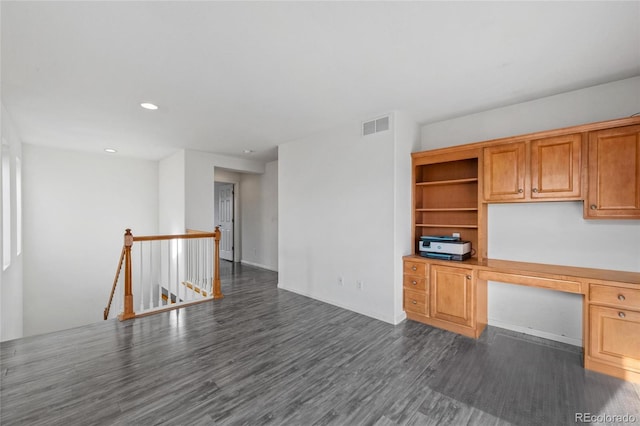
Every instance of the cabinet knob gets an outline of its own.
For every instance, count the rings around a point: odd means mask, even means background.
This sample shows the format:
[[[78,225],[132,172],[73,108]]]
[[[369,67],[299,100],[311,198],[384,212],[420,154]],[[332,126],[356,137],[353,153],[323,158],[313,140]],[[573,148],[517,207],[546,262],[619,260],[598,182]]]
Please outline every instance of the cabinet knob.
[[[533,188],[532,191],[532,192],[537,193],[538,191],[538,189],[537,188]]]
[[[415,285],[413,286],[417,285],[417,282],[416,281],[412,281],[412,285]]]
[[[592,210],[596,210],[597,208],[598,207],[594,204],[592,204],[591,206],[590,204],[590,209]]]
[[[412,300],[412,304],[417,304],[417,301],[416,300]]]
[[[623,294],[619,294],[618,296],[618,300],[621,301],[625,301],[626,299],[624,295]]]
[[[471,280],[472,276],[471,275],[467,275],[466,278],[466,279]]]
[[[518,193],[523,193],[523,189],[521,187],[519,190],[518,188]]]
[[[626,316],[624,312],[619,312],[618,315],[620,318],[625,318]]]
[[[412,266],[412,268],[410,268],[414,271],[417,271],[417,267],[416,266]]]

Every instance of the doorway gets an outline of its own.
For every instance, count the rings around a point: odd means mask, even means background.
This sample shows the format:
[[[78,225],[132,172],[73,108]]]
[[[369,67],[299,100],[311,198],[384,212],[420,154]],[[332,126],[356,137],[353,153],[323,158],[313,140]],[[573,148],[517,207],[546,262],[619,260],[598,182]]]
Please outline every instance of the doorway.
[[[234,261],[234,223],[235,207],[234,209],[235,185],[232,183],[216,183],[217,203],[217,224],[221,232],[220,247],[220,258],[229,261]]]

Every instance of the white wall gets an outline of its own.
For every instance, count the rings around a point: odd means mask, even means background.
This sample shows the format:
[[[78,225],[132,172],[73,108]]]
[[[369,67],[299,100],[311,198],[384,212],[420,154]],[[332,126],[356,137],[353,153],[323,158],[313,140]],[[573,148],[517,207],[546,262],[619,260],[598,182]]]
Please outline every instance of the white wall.
[[[174,154],[164,159],[159,162],[158,197],[159,202],[158,206],[159,216],[159,233],[164,234],[180,234],[186,232],[185,203],[186,198],[185,179],[185,151],[179,151]]]
[[[185,176],[186,194],[185,204],[187,229],[210,230],[215,229],[214,214],[215,205],[214,198],[214,180],[216,175],[215,168],[218,167],[242,172],[259,173],[264,173],[264,163],[252,160],[242,159],[203,152],[199,151],[187,150],[185,155],[186,163],[186,172]]]
[[[2,156],[8,155],[10,159],[11,176],[10,181],[10,206],[11,252],[6,255],[10,257],[10,264],[8,268],[0,273],[0,341],[23,337],[23,255],[17,252],[18,243],[17,226],[19,209],[16,194],[16,163],[17,159],[22,159],[22,146],[13,123],[4,106],[2,104],[0,118],[2,127],[1,131],[2,143]],[[0,243],[5,236],[0,225]],[[0,189],[2,186],[2,176],[0,172]],[[2,217],[2,222],[9,219]],[[0,216],[4,209],[0,208]]]
[[[242,262],[252,265],[276,271],[278,270],[278,162],[274,161],[266,164],[265,174],[242,174],[240,183],[242,212],[241,216],[242,230]]]
[[[394,299],[395,272],[394,245],[394,135],[392,130],[365,137],[360,136],[361,123],[351,123],[339,128],[280,145],[278,171],[278,248],[279,287],[305,295],[391,323],[395,322]],[[357,288],[357,280],[363,281],[363,290]],[[343,278],[343,286],[339,285],[339,277]]]
[[[488,257],[525,261],[633,271],[640,271],[640,221],[584,221],[581,204],[573,202],[505,204],[489,206],[488,235]],[[428,125],[422,126],[422,149],[426,150],[508,136],[629,116],[640,111],[640,77],[629,79],[484,112]],[[578,345],[582,343],[582,296],[498,283],[489,283],[489,323],[498,326]]]
[[[191,229],[210,232],[215,229],[215,225],[213,213],[215,205],[214,194],[214,164],[202,156],[200,152],[188,150],[185,153],[186,164],[185,175],[185,183],[186,195],[185,200],[186,228]]]
[[[124,229],[131,228],[136,235],[156,234],[158,230],[158,162],[124,158],[107,154],[88,154],[23,144],[24,232],[24,335],[31,335],[69,328],[102,320],[103,310],[107,302],[122,245]]]
[[[394,117],[395,144],[394,155],[395,168],[394,172],[395,190],[394,194],[395,198],[394,203],[395,209],[393,223],[395,228],[394,233],[394,323],[398,323],[405,319],[406,315],[403,309],[403,265],[402,256],[408,255],[412,253],[411,225],[412,187],[411,152],[419,151],[420,143],[420,130],[418,125],[412,118],[402,112],[395,112]]]

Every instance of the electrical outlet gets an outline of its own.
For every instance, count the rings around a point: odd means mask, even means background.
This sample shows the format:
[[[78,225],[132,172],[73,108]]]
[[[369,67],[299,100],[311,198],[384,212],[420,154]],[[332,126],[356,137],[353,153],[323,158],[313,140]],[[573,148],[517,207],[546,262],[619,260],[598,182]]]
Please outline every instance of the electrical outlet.
[[[455,237],[460,238],[460,233],[455,232],[451,234],[453,235],[451,236]]]
[[[363,290],[363,282],[362,280],[358,280],[357,279],[356,284],[357,289],[362,290]]]

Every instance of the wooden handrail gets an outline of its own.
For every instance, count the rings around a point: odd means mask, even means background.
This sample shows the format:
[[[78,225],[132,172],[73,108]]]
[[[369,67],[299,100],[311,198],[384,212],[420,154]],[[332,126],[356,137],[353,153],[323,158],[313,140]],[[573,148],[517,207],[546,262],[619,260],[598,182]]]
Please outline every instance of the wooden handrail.
[[[171,240],[172,239],[187,239],[210,238],[216,238],[216,232],[210,233],[199,232],[199,233],[178,234],[172,235],[145,236],[133,236],[133,242],[144,241]]]
[[[119,277],[122,266],[125,256],[125,248],[123,245],[122,249],[121,254],[118,265],[110,295],[108,303],[105,309],[103,314],[104,320],[107,320],[112,302],[115,291]]]

